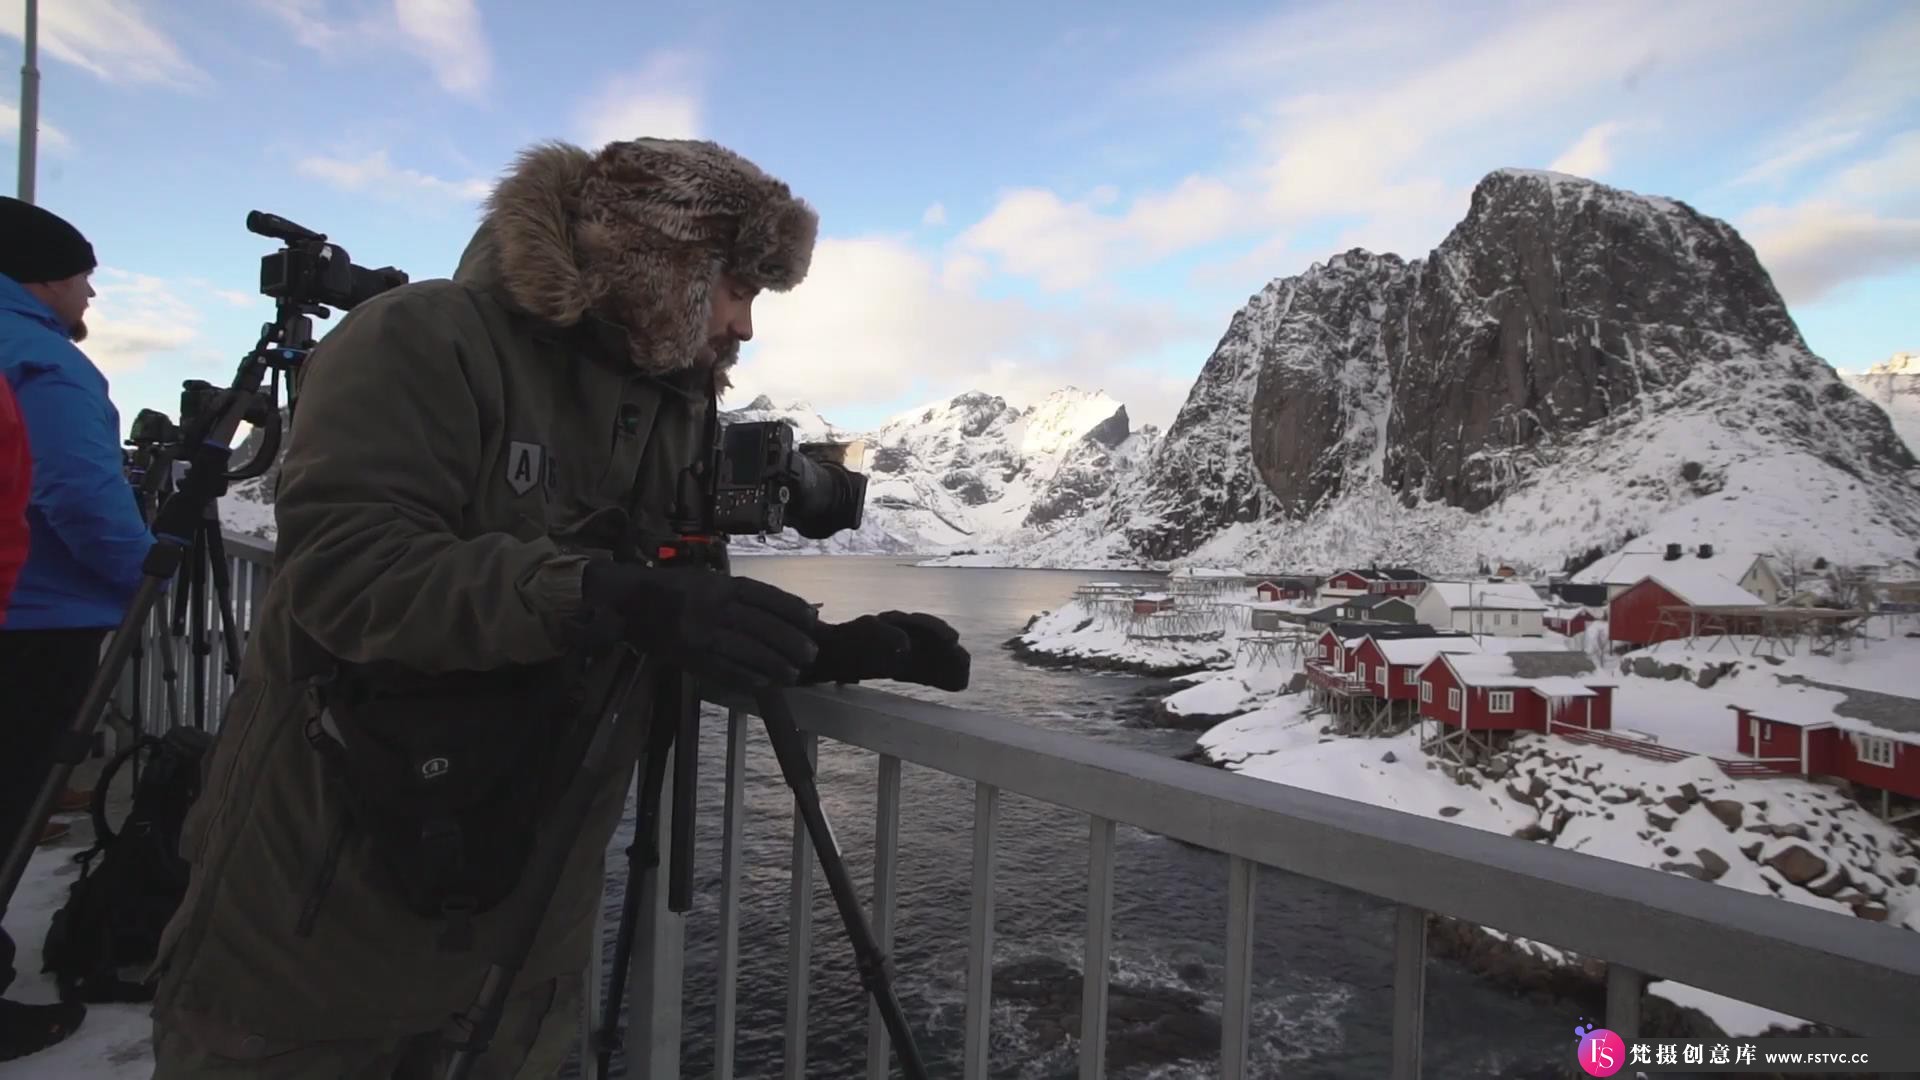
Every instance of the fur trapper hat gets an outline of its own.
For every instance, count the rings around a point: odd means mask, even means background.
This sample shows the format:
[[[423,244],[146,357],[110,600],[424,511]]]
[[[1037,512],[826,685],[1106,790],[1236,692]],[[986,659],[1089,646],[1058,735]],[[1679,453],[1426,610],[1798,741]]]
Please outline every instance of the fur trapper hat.
[[[570,327],[592,313],[625,329],[634,363],[646,371],[665,375],[710,360],[723,380],[736,349],[712,357],[707,339],[711,284],[722,269],[749,288],[788,291],[806,277],[817,232],[817,214],[784,185],[742,157],[710,141],[644,138],[612,143],[593,154],[566,143],[546,143],[525,150],[488,199],[486,218],[493,231],[502,282],[514,305],[544,320]]]

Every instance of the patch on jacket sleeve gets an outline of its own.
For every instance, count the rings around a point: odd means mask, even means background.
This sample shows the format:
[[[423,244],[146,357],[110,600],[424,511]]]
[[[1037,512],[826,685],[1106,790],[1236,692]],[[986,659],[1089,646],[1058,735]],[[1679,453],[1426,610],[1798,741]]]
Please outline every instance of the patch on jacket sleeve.
[[[515,441],[510,443],[506,459],[506,477],[511,488],[518,495],[524,495],[544,481],[547,467],[545,446],[534,443]]]

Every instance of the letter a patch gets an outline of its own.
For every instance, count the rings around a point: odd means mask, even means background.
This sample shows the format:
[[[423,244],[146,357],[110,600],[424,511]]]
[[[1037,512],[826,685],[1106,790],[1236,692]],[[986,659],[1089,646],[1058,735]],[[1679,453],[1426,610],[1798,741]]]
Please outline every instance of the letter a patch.
[[[516,441],[510,443],[506,461],[507,481],[517,495],[525,495],[542,481],[545,452],[543,447],[537,444]]]

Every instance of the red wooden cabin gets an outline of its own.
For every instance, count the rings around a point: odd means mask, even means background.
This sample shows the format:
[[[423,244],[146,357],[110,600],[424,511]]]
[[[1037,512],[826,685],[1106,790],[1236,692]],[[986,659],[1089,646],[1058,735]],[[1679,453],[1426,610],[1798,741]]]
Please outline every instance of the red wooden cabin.
[[[1391,701],[1411,701],[1419,699],[1419,672],[1440,653],[1469,654],[1480,652],[1480,646],[1472,637],[1376,638],[1368,636],[1352,649],[1353,670],[1374,696]]]
[[[1579,652],[1545,651],[1488,655],[1440,653],[1422,667],[1418,676],[1420,716],[1460,730],[1550,731],[1555,728],[1610,730],[1612,684],[1596,673],[1591,659]]]
[[[1314,586],[1309,580],[1297,578],[1274,578],[1260,580],[1255,588],[1262,602],[1296,601],[1314,595]]]
[[[1714,573],[1696,568],[1678,567],[1647,577],[1614,597],[1609,604],[1609,637],[1617,645],[1643,646],[1690,636],[1690,632],[1704,634],[1757,634],[1759,620],[1728,613],[1747,608],[1758,610],[1765,606],[1759,598]]]
[[[1897,794],[1920,799],[1920,733],[1896,731],[1855,719],[1839,717],[1823,706],[1784,701],[1763,708],[1730,704],[1737,721],[1737,748],[1741,754],[1764,761],[1771,760],[1800,775],[1836,777]]]
[[[1364,570],[1344,570],[1329,578],[1323,587],[1324,591],[1346,590],[1355,593],[1369,593],[1399,596],[1415,596],[1423,590],[1428,579],[1417,571],[1401,568],[1372,568]]]
[[[1546,629],[1567,636],[1580,636],[1594,620],[1590,612],[1583,607],[1550,609],[1543,618],[1543,625]]]

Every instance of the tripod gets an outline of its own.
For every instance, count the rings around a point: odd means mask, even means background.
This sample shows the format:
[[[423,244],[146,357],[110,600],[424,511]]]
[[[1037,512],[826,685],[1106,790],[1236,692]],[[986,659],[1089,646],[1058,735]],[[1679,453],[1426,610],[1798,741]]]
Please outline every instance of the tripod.
[[[690,910],[700,700],[687,673],[664,664],[655,664],[657,696],[642,756],[635,840],[628,850],[629,879],[616,946],[611,986],[593,1043],[600,1075],[606,1075],[614,1050],[621,1048],[620,1010],[639,914],[638,871],[658,867],[657,829],[668,751],[673,752],[674,768],[668,907],[678,914]],[[491,964],[473,1004],[455,1020],[456,1048],[445,1080],[465,1080],[496,1029],[514,979],[523,964],[562,873],[568,846],[555,840],[576,835],[593,796],[611,777],[610,749],[622,706],[637,680],[639,665],[630,650],[622,650],[609,678],[599,684],[599,716],[575,781],[556,807],[554,839],[539,846],[530,873],[543,887],[530,891],[507,943],[508,958]],[[863,987],[871,994],[909,1078],[920,1080],[928,1074],[892,984],[892,969],[862,911],[856,891],[820,802],[812,766],[784,692],[776,689],[755,694],[757,708],[852,943]],[[724,549],[703,538],[682,538],[682,542],[659,545],[663,562],[703,562],[724,569]]]
[[[300,300],[280,299],[275,322],[266,324],[256,345],[241,362],[231,387],[206,394],[206,405],[183,423],[179,442],[188,463],[185,473],[154,515],[152,527],[156,540],[142,565],[142,581],[109,643],[78,711],[53,748],[53,768],[43,780],[20,831],[10,839],[0,871],[0,917],[4,916],[35,848],[40,826],[86,754],[106,707],[162,593],[185,572],[190,593],[196,577],[204,584],[203,557],[213,562],[216,590],[226,599],[224,548],[218,544],[217,501],[229,481],[262,474],[277,452],[281,433],[280,412],[274,407],[281,370],[289,372],[290,400],[294,371],[313,346],[310,315],[325,310]],[[243,421],[265,427],[260,458],[248,468],[229,473],[232,440]],[[230,670],[238,672],[230,613],[226,612]],[[194,605],[196,633],[204,643],[205,604]],[[196,678],[196,691],[205,695],[204,663]],[[259,386],[272,371],[271,389],[263,395]],[[197,558],[194,568],[182,568],[189,554]],[[189,611],[176,608],[176,622]]]

